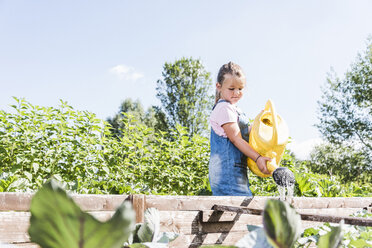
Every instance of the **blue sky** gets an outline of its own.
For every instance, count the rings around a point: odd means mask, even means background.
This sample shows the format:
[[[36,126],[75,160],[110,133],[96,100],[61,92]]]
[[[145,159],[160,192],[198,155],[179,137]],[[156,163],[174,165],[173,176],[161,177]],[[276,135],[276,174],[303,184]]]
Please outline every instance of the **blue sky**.
[[[262,109],[267,99],[273,99],[278,113],[287,121],[296,152],[303,154],[320,137],[314,125],[317,121],[317,102],[321,96],[321,87],[332,67],[341,78],[359,53],[365,49],[368,36],[372,34],[372,0],[345,0],[279,1],[275,0],[261,1],[189,1],[54,1],[0,0],[0,109],[7,110],[14,102],[11,96],[22,97],[33,104],[44,106],[58,106],[60,99],[65,100],[76,109],[93,111],[99,117],[104,119],[115,114],[121,102],[126,98],[139,99],[146,108],[160,103],[156,97],[156,81],[161,78],[162,67],[165,62],[172,62],[182,57],[200,58],[207,70],[211,72],[213,81],[221,64],[233,61],[241,65],[247,76],[247,85],[245,95],[238,106],[252,118]]]

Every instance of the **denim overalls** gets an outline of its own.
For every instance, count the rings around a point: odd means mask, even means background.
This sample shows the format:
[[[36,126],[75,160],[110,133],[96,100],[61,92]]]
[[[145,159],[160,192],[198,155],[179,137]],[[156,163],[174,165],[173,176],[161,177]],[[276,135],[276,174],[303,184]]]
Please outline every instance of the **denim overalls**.
[[[227,138],[217,135],[211,127],[210,148],[211,146],[209,166],[209,179],[213,195],[217,196],[222,195],[248,196],[252,196],[252,193],[249,187],[249,183],[247,175],[247,157],[235,147],[231,141]],[[242,113],[237,112],[238,116],[238,122],[242,137],[248,142],[248,130],[249,122],[247,117]],[[226,101],[224,100],[220,100],[217,104]]]

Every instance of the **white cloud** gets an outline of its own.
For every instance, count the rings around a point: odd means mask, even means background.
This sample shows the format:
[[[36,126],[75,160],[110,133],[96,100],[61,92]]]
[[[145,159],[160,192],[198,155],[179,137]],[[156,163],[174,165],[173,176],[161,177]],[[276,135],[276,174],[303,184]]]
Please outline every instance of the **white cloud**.
[[[309,157],[310,153],[315,146],[320,144],[324,141],[320,138],[315,138],[307,140],[306,140],[302,142],[292,141],[289,145],[288,143],[287,148],[291,150],[296,156],[297,158],[302,159],[309,159]]]
[[[120,64],[109,69],[109,72],[114,75],[116,75],[119,79],[129,81],[135,81],[139,79],[144,77],[144,75],[142,73],[138,72],[132,67],[121,64]]]

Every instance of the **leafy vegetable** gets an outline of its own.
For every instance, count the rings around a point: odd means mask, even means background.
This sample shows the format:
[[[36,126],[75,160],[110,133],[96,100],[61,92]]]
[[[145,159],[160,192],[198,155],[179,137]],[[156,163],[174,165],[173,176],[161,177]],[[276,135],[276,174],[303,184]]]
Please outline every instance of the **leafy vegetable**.
[[[157,241],[158,236],[160,228],[160,218],[158,210],[154,208],[150,208],[145,211],[145,213],[144,217],[145,221],[140,227],[137,233],[140,242],[153,242]]]
[[[264,229],[270,244],[272,244],[274,247],[285,248],[293,247],[296,241],[299,237],[301,232],[301,220],[300,216],[291,205],[286,202],[281,201],[272,199],[268,199],[265,205],[263,216]]]
[[[133,241],[136,242],[142,243],[148,247],[166,247],[168,243],[172,241],[178,237],[178,233],[166,232],[160,232],[160,218],[159,211],[155,208],[149,208],[145,210],[144,219],[144,223],[138,223],[134,233],[134,237]],[[134,244],[129,247],[138,247]]]
[[[248,248],[246,247],[255,248],[272,248],[272,246],[268,243],[264,229],[260,227],[258,227],[251,231],[247,234],[234,245],[240,248]]]
[[[317,244],[319,248],[336,248],[340,246],[341,245],[342,237],[342,233],[341,233],[343,222],[342,220],[339,226],[331,227],[331,231],[321,236],[320,236],[319,240]]]
[[[30,211],[31,213],[30,226],[28,231],[32,241],[38,244],[42,247],[50,247],[59,248],[68,247],[72,248],[77,247],[81,248],[86,247],[92,248],[97,247],[97,248],[106,247],[108,248],[121,247],[123,243],[127,241],[131,233],[134,229],[135,217],[135,213],[129,202],[124,202],[117,210],[111,219],[106,222],[100,222],[88,213],[83,212],[58,184],[55,180],[50,180],[36,193],[32,200]]]

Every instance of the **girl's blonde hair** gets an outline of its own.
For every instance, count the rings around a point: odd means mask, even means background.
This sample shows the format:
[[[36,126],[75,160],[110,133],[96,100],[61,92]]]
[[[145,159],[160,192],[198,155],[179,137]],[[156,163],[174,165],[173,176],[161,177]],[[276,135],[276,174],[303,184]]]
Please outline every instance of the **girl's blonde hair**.
[[[225,75],[229,74],[230,75],[237,77],[240,79],[244,80],[245,78],[244,72],[240,66],[232,62],[230,62],[228,63],[223,65],[220,69],[218,73],[217,79],[217,83],[218,83],[222,86],[223,83],[225,79]],[[220,98],[220,90],[219,92],[216,88],[215,103],[217,103]]]

